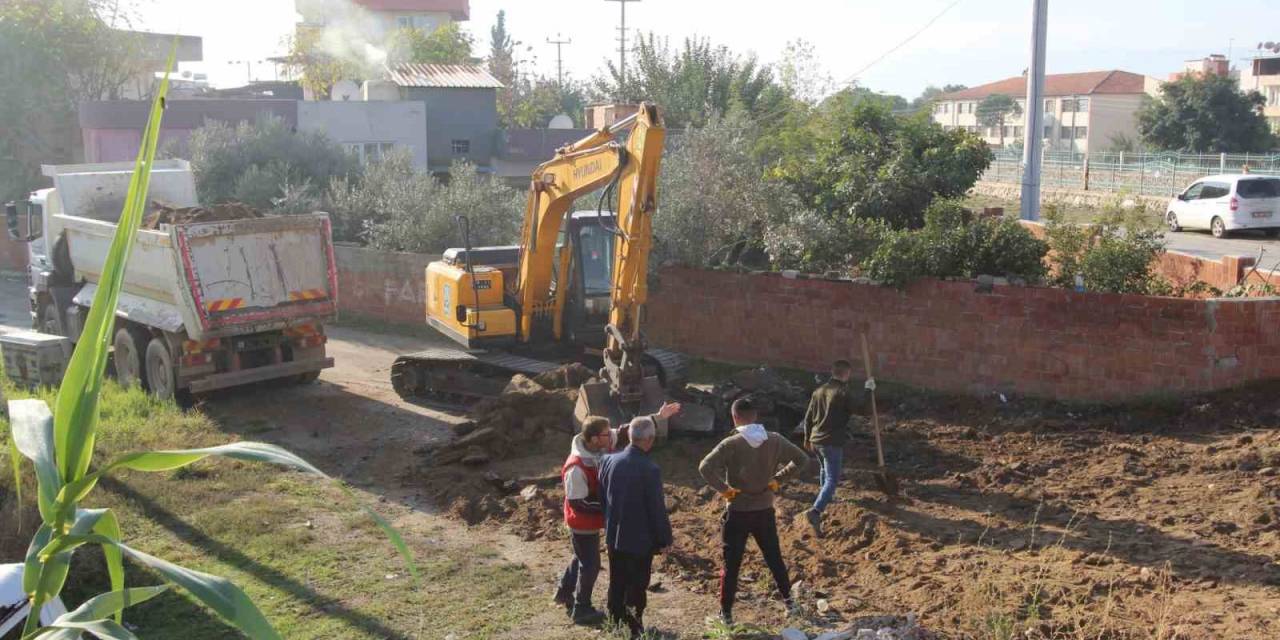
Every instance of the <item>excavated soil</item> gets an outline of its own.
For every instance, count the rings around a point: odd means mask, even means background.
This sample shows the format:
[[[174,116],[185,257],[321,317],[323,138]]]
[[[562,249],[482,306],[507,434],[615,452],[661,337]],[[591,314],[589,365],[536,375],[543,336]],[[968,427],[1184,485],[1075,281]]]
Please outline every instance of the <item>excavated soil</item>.
[[[804,591],[829,603],[828,617],[846,620],[873,613],[918,612],[924,625],[956,638],[1010,637],[1008,629],[1026,638],[1162,638],[1203,639],[1280,638],[1280,389],[1272,385],[1173,404],[1129,409],[1098,409],[910,396],[883,398],[888,465],[900,478],[904,495],[892,500],[876,492],[872,474],[874,453],[869,436],[860,433],[846,448],[846,472],[837,501],[826,513],[826,536],[818,539],[798,515],[813,501],[816,471],[784,487],[777,504],[784,555]],[[405,481],[426,486],[438,504],[468,525],[506,528],[529,540],[564,538],[558,470],[568,450],[568,427],[545,423],[536,445],[509,447],[484,468],[426,464]],[[696,464],[716,441],[676,439],[654,452],[663,471],[677,543],[654,566],[660,575],[694,592],[714,593],[718,585],[720,500],[697,476]],[[743,570],[744,607],[769,600],[769,575],[753,550]],[[528,414],[503,418],[528,422]]]
[[[245,203],[233,202],[207,206],[181,207],[172,207],[160,202],[152,202],[152,209],[144,218],[142,228],[154,230],[159,229],[161,224],[178,224],[227,221],[260,218],[265,215]]]

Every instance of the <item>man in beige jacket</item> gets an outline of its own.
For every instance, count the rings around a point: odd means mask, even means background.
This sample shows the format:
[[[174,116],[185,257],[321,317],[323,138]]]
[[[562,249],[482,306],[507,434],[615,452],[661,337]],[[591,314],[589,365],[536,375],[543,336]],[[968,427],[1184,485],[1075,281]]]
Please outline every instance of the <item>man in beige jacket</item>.
[[[757,420],[757,410],[749,398],[739,398],[731,408],[735,432],[723,440],[700,462],[699,471],[703,478],[726,499],[728,504],[722,529],[722,545],[724,560],[721,576],[720,600],[722,620],[731,624],[739,574],[748,536],[754,538],[773,577],[778,590],[789,610],[792,608],[790,579],[781,553],[773,502],[779,483],[807,468],[809,459],[805,452],[779,434],[767,431]]]

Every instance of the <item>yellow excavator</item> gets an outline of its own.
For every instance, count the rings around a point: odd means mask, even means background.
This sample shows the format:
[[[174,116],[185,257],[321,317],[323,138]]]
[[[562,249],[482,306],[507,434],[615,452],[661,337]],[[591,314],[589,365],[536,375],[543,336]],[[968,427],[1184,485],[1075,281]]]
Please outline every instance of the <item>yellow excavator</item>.
[[[646,102],[631,116],[560,149],[553,159],[537,167],[532,174],[520,245],[472,248],[466,218],[460,218],[464,247],[449,250],[426,270],[426,319],[429,325],[460,344],[464,349],[435,348],[398,357],[391,370],[393,386],[402,397],[464,404],[500,394],[513,373],[536,375],[575,361],[599,366],[599,381],[582,384],[574,419],[604,415],[615,425],[634,416],[655,413],[667,397],[664,390],[682,385],[686,360],[677,353],[648,347],[641,326],[641,312],[647,296],[646,280],[658,175],[666,134],[658,108]],[[670,422],[671,431],[711,432],[715,412],[690,405]],[[576,199],[604,187],[595,210],[570,212]],[[604,209],[616,197],[616,213]]]

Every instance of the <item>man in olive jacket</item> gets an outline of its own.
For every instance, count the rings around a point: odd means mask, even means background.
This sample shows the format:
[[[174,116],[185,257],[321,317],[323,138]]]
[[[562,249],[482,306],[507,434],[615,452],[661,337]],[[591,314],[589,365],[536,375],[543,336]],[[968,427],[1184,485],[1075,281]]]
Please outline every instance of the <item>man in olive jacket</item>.
[[[852,369],[851,363],[845,359],[833,362],[831,379],[813,392],[803,423],[805,438],[805,449],[816,454],[819,460],[819,478],[820,490],[812,507],[804,514],[817,535],[822,536],[821,521],[823,512],[833,499],[842,469],[843,449],[849,435],[849,422],[855,412],[857,397],[848,384]]]
[[[757,411],[749,398],[739,398],[731,408],[736,431],[720,442],[700,463],[699,472],[709,485],[721,494],[728,503],[722,530],[722,545],[724,560],[721,577],[720,601],[722,621],[731,623],[739,573],[748,537],[755,538],[780,594],[790,610],[792,606],[790,579],[781,553],[773,504],[779,483],[807,468],[809,459],[803,451],[779,434],[767,431],[757,421]]]

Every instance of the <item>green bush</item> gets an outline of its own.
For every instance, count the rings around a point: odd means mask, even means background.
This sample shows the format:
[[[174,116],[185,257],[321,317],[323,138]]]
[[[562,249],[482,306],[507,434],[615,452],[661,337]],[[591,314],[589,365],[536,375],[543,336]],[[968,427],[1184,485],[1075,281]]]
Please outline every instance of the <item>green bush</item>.
[[[448,248],[462,246],[462,240],[455,215],[465,215],[470,219],[471,241],[476,246],[514,243],[519,235],[526,201],[525,195],[507,186],[499,179],[478,172],[474,166],[467,163],[454,163],[446,180],[440,180],[415,168],[407,152],[398,151],[369,166],[363,179],[358,182],[342,178],[335,179],[328,190],[328,205],[335,220],[335,229],[358,236],[379,250],[438,253]]]
[[[1034,236],[1016,220],[1005,218],[978,218],[955,200],[937,200],[927,207],[923,216],[926,225],[920,230],[902,230],[889,232],[862,266],[866,275],[884,284],[900,287],[920,277],[948,278],[953,277],[973,278],[982,275],[1015,277],[1033,282],[1041,280],[1046,274],[1045,257],[1049,245]]]
[[[1061,209],[1054,205],[1045,205],[1046,235],[1050,249],[1051,285],[1074,288],[1076,275],[1082,276],[1087,291],[1152,295],[1168,295],[1171,291],[1170,285],[1156,274],[1155,266],[1164,249],[1163,230],[1157,217],[1142,203],[1127,209],[1117,199],[1106,204],[1103,213],[1092,225],[1078,225],[1067,222]]]
[[[263,210],[273,210],[276,200],[285,196],[283,185],[293,185],[294,189],[304,188],[318,199],[320,189],[335,177],[354,178],[360,176],[361,168],[355,157],[321,133],[292,131],[281,118],[269,116],[252,123],[242,122],[235,126],[212,120],[192,133],[187,149],[195,176],[200,203],[212,204],[230,201],[241,201]]]
[[[888,224],[880,220],[861,218],[834,220],[809,210],[800,210],[783,223],[771,227],[765,232],[764,243],[775,268],[794,269],[810,273],[836,272],[853,275],[860,264],[872,255],[892,232]]]

